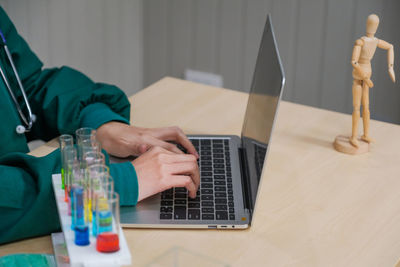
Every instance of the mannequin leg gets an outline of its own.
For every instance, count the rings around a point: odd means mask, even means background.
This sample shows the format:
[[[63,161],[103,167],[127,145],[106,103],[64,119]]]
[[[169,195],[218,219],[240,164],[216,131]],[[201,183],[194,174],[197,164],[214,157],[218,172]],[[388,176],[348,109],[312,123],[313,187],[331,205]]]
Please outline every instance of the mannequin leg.
[[[363,119],[364,135],[360,138],[363,140],[369,143],[373,142],[369,135],[370,116],[369,103],[369,87],[365,84],[363,84],[362,91],[362,106],[363,110],[362,115]]]
[[[353,83],[352,91],[353,95],[353,104],[352,125],[352,135],[350,139],[350,142],[353,146],[358,147],[358,139],[357,141],[358,133],[358,124],[360,117],[360,110],[362,91],[362,81],[358,80],[354,80]]]

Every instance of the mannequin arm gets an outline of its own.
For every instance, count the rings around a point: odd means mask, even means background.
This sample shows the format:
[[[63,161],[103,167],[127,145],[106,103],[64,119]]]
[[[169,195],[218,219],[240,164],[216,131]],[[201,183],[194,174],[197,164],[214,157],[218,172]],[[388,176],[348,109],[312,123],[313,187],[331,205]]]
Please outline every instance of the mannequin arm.
[[[358,62],[361,53],[361,49],[363,45],[363,41],[359,39],[355,42],[352,55],[351,63],[353,67],[356,71],[358,73],[363,77],[365,76],[363,71],[360,66]]]
[[[379,40],[378,43],[378,47],[382,49],[384,49],[388,51],[388,57],[387,55],[388,61],[388,68],[389,74],[393,82],[395,82],[395,74],[393,69],[394,61],[394,52],[393,45],[383,40]]]
[[[374,86],[372,81],[367,77],[365,73],[360,66],[358,62],[361,54],[361,51],[362,47],[364,44],[363,40],[359,39],[355,42],[352,55],[351,63],[355,71],[362,77],[363,81],[367,83],[370,88],[371,88]]]

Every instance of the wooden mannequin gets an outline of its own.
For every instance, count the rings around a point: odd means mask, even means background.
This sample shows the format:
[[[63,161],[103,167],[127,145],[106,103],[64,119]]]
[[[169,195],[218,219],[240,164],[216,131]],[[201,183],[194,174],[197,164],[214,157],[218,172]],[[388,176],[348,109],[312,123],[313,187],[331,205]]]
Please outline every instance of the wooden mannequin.
[[[372,74],[371,62],[377,47],[388,51],[388,69],[389,75],[393,82],[395,82],[395,74],[393,69],[394,59],[394,53],[393,46],[385,41],[379,39],[374,36],[377,30],[379,23],[378,15],[372,14],[368,16],[366,26],[366,35],[357,40],[354,45],[351,63],[353,67],[353,87],[352,85],[353,101],[352,128],[352,134],[349,140],[350,146],[344,143],[343,136],[337,137],[335,141],[335,148],[341,152],[352,154],[357,154],[369,151],[369,143],[373,142],[373,140],[369,134],[370,114],[369,105],[369,89],[374,86],[370,78]],[[360,107],[362,104],[362,113],[364,132],[360,139],[358,137],[358,124],[360,117]]]

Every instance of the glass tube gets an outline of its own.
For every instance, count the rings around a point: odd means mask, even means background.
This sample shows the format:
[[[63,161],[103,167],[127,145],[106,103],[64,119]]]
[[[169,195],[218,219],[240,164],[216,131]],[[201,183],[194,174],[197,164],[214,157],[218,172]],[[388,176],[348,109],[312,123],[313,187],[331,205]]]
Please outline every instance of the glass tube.
[[[86,168],[92,165],[104,165],[105,163],[105,157],[103,153],[96,151],[88,151],[83,154],[83,164],[85,167]]]
[[[92,164],[86,168],[86,173],[88,177],[98,178],[105,175],[108,176],[109,174],[109,167],[104,164]]]
[[[64,171],[64,184],[65,198],[65,202],[68,202],[70,190],[72,183],[71,178],[72,180],[72,173],[71,173],[73,169],[72,166],[77,160],[77,151],[74,145],[68,145],[63,148],[62,155],[63,155],[62,160],[62,167]]]
[[[61,167],[62,188],[64,191],[65,187],[65,178],[63,162],[64,162],[64,156],[63,154],[65,147],[69,146],[73,146],[74,142],[73,137],[72,135],[64,134],[59,137],[60,150],[62,166]]]
[[[76,138],[78,149],[78,157],[80,160],[83,154],[82,148],[84,140],[90,140],[87,142],[92,142],[96,141],[96,130],[86,127],[85,128],[81,128],[77,130],[76,129],[75,135],[76,133]]]
[[[89,139],[85,139],[80,143],[82,151],[82,155],[83,155],[87,152],[92,151],[101,153],[102,151],[101,143],[96,140]]]
[[[75,244],[81,246],[90,245],[89,236],[89,229],[87,219],[84,208],[87,197],[86,191],[83,186],[75,186],[73,192],[73,199],[74,207],[73,212],[74,224],[75,240]]]
[[[114,182],[112,177],[108,175],[103,175],[101,176],[92,178],[91,182],[92,182],[90,201],[91,205],[91,209],[90,211],[92,215],[92,232],[93,236],[97,236],[96,214],[96,209],[95,211],[96,206],[95,204],[96,198],[102,197],[107,198],[109,198],[114,191]]]
[[[74,210],[75,206],[73,195],[76,188],[83,188],[85,191],[85,175],[84,170],[80,168],[80,163],[76,160],[72,162],[67,163],[70,169],[69,174],[70,172],[70,181],[71,183],[69,197],[70,201],[69,205],[70,209],[70,214],[74,214]],[[73,215],[71,218],[71,229],[73,230],[75,226],[75,219]]]
[[[119,195],[114,192],[112,193],[108,194],[108,198],[100,195],[96,197],[96,220],[97,230],[96,249],[100,252],[108,252],[106,253],[114,252],[119,250],[119,232],[120,228],[119,215]]]

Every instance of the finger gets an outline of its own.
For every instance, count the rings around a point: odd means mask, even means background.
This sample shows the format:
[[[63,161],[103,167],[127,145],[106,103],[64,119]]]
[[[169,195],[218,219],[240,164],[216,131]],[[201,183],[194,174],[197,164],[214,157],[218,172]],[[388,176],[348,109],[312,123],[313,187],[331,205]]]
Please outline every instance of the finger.
[[[195,156],[190,154],[176,154],[169,151],[166,151],[169,153],[165,156],[164,161],[164,163],[168,164],[186,162],[194,162],[197,166],[197,161]]]
[[[179,163],[176,163],[167,165],[168,171],[170,173],[176,175],[190,175],[191,178],[196,186],[196,190],[197,190],[200,184],[200,178],[199,171],[197,163],[193,162],[183,162]]]
[[[148,151],[150,147],[148,145],[144,144],[143,144],[139,146],[139,153],[142,154]]]
[[[154,146],[158,146],[165,149],[166,150],[179,154],[183,154],[183,152],[174,145],[170,143],[160,140],[150,135],[147,135],[144,139],[145,143]]]
[[[195,155],[197,159],[198,157],[199,159],[199,155],[195,148],[191,142],[183,132],[178,132],[177,135],[177,140],[174,140],[183,146],[189,153]]]
[[[147,151],[149,147],[147,145],[143,144],[139,144],[135,143],[137,144],[127,145],[129,148],[130,154],[135,156],[139,156]],[[121,149],[124,149],[124,147],[121,147]]]
[[[130,155],[137,156],[139,156],[148,151],[152,146],[146,143],[142,138],[138,138],[138,137],[134,135],[130,135],[127,139],[123,139],[123,143],[120,144],[120,150],[128,150]]]
[[[198,159],[199,155],[195,148],[188,138],[187,137],[179,127],[173,126],[174,127],[158,128],[152,129],[148,131],[149,134],[159,139],[166,141],[173,141],[183,146],[189,153],[195,155]]]
[[[189,197],[194,198],[196,197],[196,194],[197,190],[195,185],[193,182],[193,181],[190,176],[180,175],[172,175],[168,181],[169,188],[170,187],[185,187],[189,192]]]

